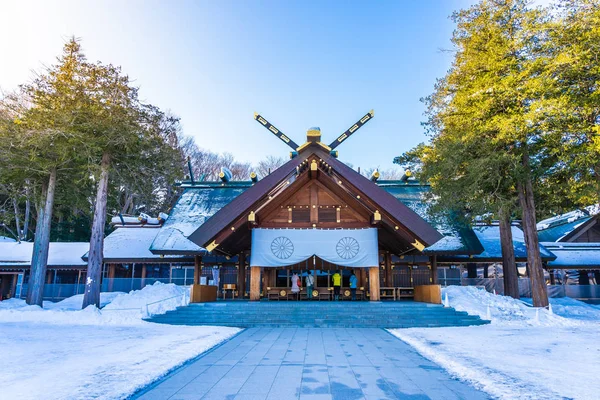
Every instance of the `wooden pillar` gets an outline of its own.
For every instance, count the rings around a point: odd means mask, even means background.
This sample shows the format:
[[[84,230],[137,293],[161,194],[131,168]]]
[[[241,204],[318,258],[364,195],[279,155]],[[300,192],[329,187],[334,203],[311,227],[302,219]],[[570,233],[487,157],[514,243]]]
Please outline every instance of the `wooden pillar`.
[[[477,265],[474,263],[467,263],[466,267],[467,267],[468,274],[467,277],[470,278],[477,278]]]
[[[239,264],[237,280],[238,297],[243,299],[245,295],[246,277],[246,269],[245,265],[246,257],[244,252],[241,252],[238,256],[238,260]]]
[[[19,274],[14,274],[13,277],[13,279],[10,291],[10,297],[13,298],[14,298],[16,294],[16,290],[18,281],[18,278]]]
[[[388,287],[393,287],[392,268],[392,258],[391,253],[387,252],[385,253],[384,253],[385,281],[385,286]]]
[[[53,271],[51,270],[47,270],[46,275],[46,284],[51,284],[52,282],[53,275]]]
[[[200,284],[201,270],[201,263],[202,257],[200,256],[195,256],[194,259],[194,276],[193,283],[196,284]]]
[[[256,301],[260,300],[260,283],[261,271],[261,267],[251,267],[250,286],[250,301]]]
[[[144,288],[145,286],[145,281],[147,273],[147,267],[145,264],[142,266],[141,275],[141,282],[140,289]]]
[[[112,292],[113,291],[113,287],[115,275],[115,271],[116,267],[115,264],[109,264],[108,279],[108,292]]]
[[[367,269],[365,268],[359,268],[359,287],[364,287],[366,291],[367,287]]]
[[[370,301],[380,301],[380,287],[379,270],[379,266],[369,267],[369,281]]]
[[[549,270],[550,282],[551,285],[555,285],[555,281],[554,270]]]
[[[270,270],[263,268],[261,268],[261,277],[262,287],[266,289],[268,287],[270,287]]]
[[[431,265],[431,283],[434,284],[438,284],[438,270],[437,257],[438,256],[434,255],[430,257]]]

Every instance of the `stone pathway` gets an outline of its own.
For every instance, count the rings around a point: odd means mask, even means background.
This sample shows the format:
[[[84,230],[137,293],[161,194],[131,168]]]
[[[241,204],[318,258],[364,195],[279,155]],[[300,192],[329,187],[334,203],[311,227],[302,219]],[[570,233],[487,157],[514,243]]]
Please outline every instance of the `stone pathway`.
[[[140,399],[169,399],[173,400],[196,399],[341,399],[488,399],[487,395],[457,380],[452,379],[442,368],[419,355],[410,346],[381,329],[250,328],[226,343],[171,374],[136,397]]]

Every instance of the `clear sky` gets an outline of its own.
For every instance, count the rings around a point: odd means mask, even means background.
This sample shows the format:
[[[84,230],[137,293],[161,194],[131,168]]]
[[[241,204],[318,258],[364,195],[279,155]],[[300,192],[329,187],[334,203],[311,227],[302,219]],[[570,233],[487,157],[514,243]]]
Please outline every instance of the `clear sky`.
[[[329,143],[372,108],[376,117],[338,148],[342,160],[364,168],[372,167],[391,168],[393,157],[426,140],[421,126],[423,106],[418,99],[432,92],[435,79],[444,75],[451,62],[451,54],[440,51],[449,48],[453,25],[449,18],[452,11],[468,5],[469,0],[371,1],[149,1],[0,1],[0,88],[10,90],[31,78],[33,71],[53,63],[65,40],[74,35],[82,39],[82,46],[89,60],[121,65],[140,88],[142,99],[181,116],[185,134],[193,136],[201,147],[220,152],[231,152],[239,160],[256,162],[268,155],[287,156],[290,149],[252,119],[255,110],[300,144],[304,142],[307,128],[319,125],[325,143]]]

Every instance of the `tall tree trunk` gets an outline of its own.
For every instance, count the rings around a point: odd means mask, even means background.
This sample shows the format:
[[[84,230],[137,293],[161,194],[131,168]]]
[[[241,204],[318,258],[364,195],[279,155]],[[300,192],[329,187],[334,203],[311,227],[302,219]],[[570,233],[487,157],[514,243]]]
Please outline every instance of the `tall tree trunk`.
[[[133,195],[128,193],[128,191],[126,191],[126,197],[124,206],[122,208],[121,214],[126,214],[133,200]]]
[[[90,305],[100,306],[101,272],[102,272],[104,232],[106,220],[107,198],[110,161],[110,154],[106,152],[102,155],[101,168],[101,173],[97,191],[90,243],[90,247],[88,255],[88,263],[84,297],[82,307],[85,308]]]
[[[542,263],[536,226],[535,206],[532,183],[530,179],[526,179],[524,183],[518,185],[518,190],[519,200],[522,210],[522,214],[525,242],[526,242],[528,271],[531,283],[533,307],[545,307],[549,305],[548,300],[547,289],[544,277],[544,272]],[[528,168],[528,162],[527,157],[524,157],[524,165]]]
[[[518,284],[518,279],[512,235],[510,214],[505,210],[500,210],[500,216],[499,227],[502,251],[503,269],[504,295],[512,297],[516,299],[520,299]]]
[[[42,306],[44,285],[46,277],[50,235],[51,222],[52,216],[57,174],[56,169],[52,169],[47,183],[43,189],[43,198],[39,208],[38,217],[38,221],[36,225],[35,238],[32,257],[30,276],[26,302],[30,305],[37,305]]]
[[[17,200],[16,198],[13,198],[13,205],[15,216],[15,222],[17,234],[18,238],[16,239],[20,242],[22,239],[23,234],[21,228],[20,220],[19,215],[19,210]]]
[[[30,201],[29,196],[30,198],[29,184],[30,184],[29,180],[26,180],[25,193],[26,197],[25,208],[25,212],[23,230],[23,240],[27,241],[29,227],[30,215]]]

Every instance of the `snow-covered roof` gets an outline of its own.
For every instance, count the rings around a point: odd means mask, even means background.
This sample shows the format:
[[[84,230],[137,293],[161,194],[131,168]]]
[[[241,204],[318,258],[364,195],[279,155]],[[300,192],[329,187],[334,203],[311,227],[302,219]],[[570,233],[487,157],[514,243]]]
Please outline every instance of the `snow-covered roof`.
[[[227,184],[215,183],[209,183],[191,188],[186,188],[171,211],[167,220],[156,236],[150,247],[151,252],[155,254],[206,254],[205,249],[188,240],[188,236],[198,229],[204,222],[219,210],[251,186],[251,182],[232,182]]]
[[[150,251],[150,247],[160,230],[138,227],[136,228],[123,228],[117,229],[107,236],[104,241],[104,262],[147,262],[158,261],[163,258],[159,255],[154,254]],[[181,256],[165,256],[165,259],[181,259]],[[87,252],[83,258],[87,260]]]
[[[484,260],[489,261],[502,261],[502,254],[499,225],[486,225],[484,226],[477,226],[473,227],[473,231],[478,241],[484,249],[480,254],[470,256],[458,255],[451,258],[466,259],[471,259],[475,262]],[[513,246],[515,253],[515,258],[519,260],[526,260],[527,254],[523,231],[517,226],[512,226],[511,228],[513,239]],[[554,259],[554,255],[541,244],[540,249],[542,259],[547,260]],[[432,249],[440,251],[436,248],[436,244],[427,248],[428,253]],[[448,261],[444,259],[439,259],[442,261]]]
[[[7,242],[16,242],[16,240],[15,239],[4,236],[0,236],[0,243]]]
[[[432,226],[439,232],[445,236],[434,244],[426,248],[425,253],[466,254],[477,254],[482,250],[471,230],[466,227],[462,228],[455,224],[447,218],[434,218],[429,212],[430,205],[425,197],[430,190],[429,185],[423,184],[415,180],[409,180],[408,182],[398,181],[377,181],[378,185],[415,212]]]
[[[484,251],[480,254],[473,258],[491,258],[502,259],[502,252],[500,238],[500,230],[498,225],[490,225],[488,226],[474,227],[474,231],[483,247],[484,247]],[[527,259],[527,252],[524,237],[524,232],[517,226],[511,226],[511,229],[513,241],[513,246],[515,253],[515,258],[520,259]],[[553,255],[542,246],[540,246],[541,255],[543,259],[550,259],[554,258]]]
[[[445,236],[434,244],[426,248],[426,252],[431,253],[453,253],[460,252],[464,250],[464,245],[462,241],[459,237],[455,236]]]
[[[578,210],[574,210],[567,213],[555,216],[538,222],[536,226],[538,233],[539,240],[545,242],[559,242],[565,239],[597,215],[599,211],[599,205],[597,204]]]
[[[53,267],[74,267],[85,266],[88,264],[82,259],[82,255],[86,253],[89,249],[89,243],[85,242],[51,242],[49,246],[48,266]],[[17,266],[30,267],[31,261],[33,250],[33,242],[2,242],[0,245],[0,267]]]
[[[600,268],[600,243],[567,243],[543,242],[541,244],[554,254],[556,255],[556,259],[548,262],[548,268],[572,268],[576,269],[581,268]]]

